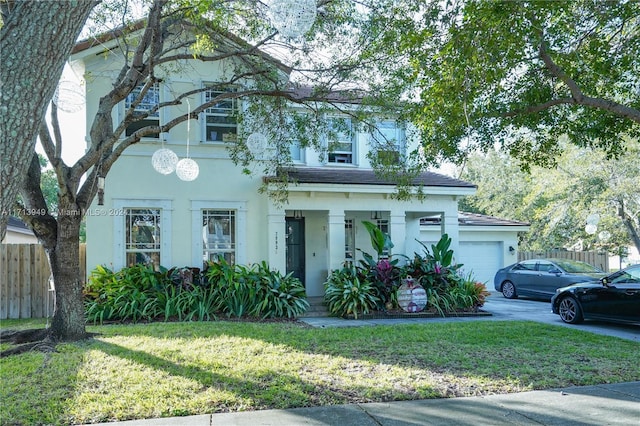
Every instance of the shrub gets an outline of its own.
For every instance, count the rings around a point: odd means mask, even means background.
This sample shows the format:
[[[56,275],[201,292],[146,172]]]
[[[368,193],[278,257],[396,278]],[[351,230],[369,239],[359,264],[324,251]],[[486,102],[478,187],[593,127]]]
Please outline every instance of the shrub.
[[[366,313],[375,308],[380,299],[374,295],[375,289],[371,283],[365,280],[361,280],[355,267],[351,264],[347,264],[340,270],[334,270],[324,284],[325,292],[324,300],[330,313],[342,317],[353,314],[356,319],[360,313]]]
[[[176,319],[180,321],[209,320],[219,315],[230,317],[250,316],[264,318],[286,317],[291,318],[301,315],[308,307],[304,286],[290,274],[285,276],[276,271],[270,271],[266,262],[252,266],[232,265],[222,261],[209,264],[203,275],[198,268],[178,268],[154,270],[150,266],[136,265],[114,272],[104,266],[98,266],[91,272],[85,291],[86,321],[97,323],[108,321],[147,321]]]
[[[221,312],[229,317],[233,316],[237,317],[246,316],[265,318],[272,318],[281,317],[294,318],[304,313],[309,306],[304,287],[301,282],[290,274],[283,276],[280,272],[270,270],[266,262],[249,266],[229,265],[224,259],[217,262],[208,263],[205,273],[205,277],[214,294],[214,305],[219,306]]]
[[[447,234],[443,234],[439,241],[430,248],[421,243],[424,249],[424,254],[414,253],[414,257],[404,267],[398,266],[398,259],[391,260],[381,257],[383,250],[392,246],[388,237],[372,224],[363,222],[370,235],[372,243],[378,254],[378,260],[364,251],[360,266],[347,265],[341,270],[333,271],[325,285],[325,301],[331,313],[340,316],[351,314],[357,317],[360,312],[366,313],[371,309],[385,310],[387,303],[397,307],[397,292],[401,279],[409,274],[427,291],[428,307],[442,315],[450,312],[475,310],[483,304],[488,292],[483,284],[475,281],[471,275],[465,278],[460,275],[459,270],[463,265],[453,263],[453,250],[450,249],[451,239]]]
[[[104,266],[98,266],[90,274],[85,291],[85,304],[87,321],[95,323],[101,323],[108,320],[126,320],[135,322],[141,320],[151,320],[157,315],[156,302],[156,294],[164,288],[170,281],[166,273],[166,268],[156,272],[151,266],[139,264],[114,272]]]

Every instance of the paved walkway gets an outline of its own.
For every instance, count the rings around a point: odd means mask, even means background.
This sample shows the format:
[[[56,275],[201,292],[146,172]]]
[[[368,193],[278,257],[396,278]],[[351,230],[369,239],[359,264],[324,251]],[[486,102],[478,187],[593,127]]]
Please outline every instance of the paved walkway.
[[[122,426],[259,426],[296,426],[301,425],[324,426],[387,426],[420,425],[454,426],[507,425],[591,425],[596,426],[611,425],[640,426],[640,382],[633,382],[518,393],[473,397],[329,406],[283,410],[270,410],[142,420],[116,423]]]

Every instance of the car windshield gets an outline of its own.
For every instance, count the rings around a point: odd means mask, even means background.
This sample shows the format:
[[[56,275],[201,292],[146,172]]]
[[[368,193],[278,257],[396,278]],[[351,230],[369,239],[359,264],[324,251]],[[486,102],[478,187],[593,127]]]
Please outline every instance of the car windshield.
[[[640,267],[633,267],[623,271],[620,271],[619,275],[612,279],[610,283],[640,283]]]
[[[553,261],[565,271],[569,273],[602,273],[603,271],[589,264],[583,262],[571,260],[561,260],[555,260]]]

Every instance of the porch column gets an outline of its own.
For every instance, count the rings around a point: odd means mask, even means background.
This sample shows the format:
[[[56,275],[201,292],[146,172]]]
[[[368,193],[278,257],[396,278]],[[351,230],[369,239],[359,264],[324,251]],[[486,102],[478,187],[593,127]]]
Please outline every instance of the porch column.
[[[268,261],[270,268],[278,271],[285,275],[286,271],[286,264],[285,215],[285,211],[281,209],[269,208],[268,219],[267,233],[268,231]]]
[[[391,253],[401,255],[403,254],[410,255],[405,252],[407,245],[406,240],[407,236],[406,223],[406,214],[404,210],[390,210],[390,216],[389,229],[391,240],[394,246],[391,250]],[[404,263],[402,259],[400,259],[401,263]]]
[[[341,268],[345,260],[345,215],[344,210],[330,210],[328,215],[327,226],[327,237],[328,245],[327,249],[328,269],[329,274],[333,270]]]
[[[406,224],[406,238],[405,253],[409,258],[413,258],[413,253],[422,253],[423,250],[421,245],[417,242],[421,240],[420,237],[420,218],[415,214],[407,215]]]
[[[442,233],[447,233],[452,240],[450,248],[454,253],[454,259],[459,253],[459,229],[458,214],[457,209],[455,211],[449,210],[443,212],[442,229]],[[457,259],[453,260],[457,262]]]

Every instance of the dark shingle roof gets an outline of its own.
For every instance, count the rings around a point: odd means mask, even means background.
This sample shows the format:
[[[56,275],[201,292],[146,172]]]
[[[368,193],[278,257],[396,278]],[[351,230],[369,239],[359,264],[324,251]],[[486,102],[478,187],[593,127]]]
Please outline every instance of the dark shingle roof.
[[[295,168],[288,171],[288,175],[291,180],[301,184],[337,184],[382,185],[397,185],[396,181],[379,176],[372,170],[340,168]],[[413,179],[412,184],[418,186],[441,187],[476,188],[474,184],[432,172],[424,172]]]
[[[15,229],[18,229],[29,230],[29,228],[26,223],[17,217],[13,216],[9,216],[9,219],[7,224],[8,228],[9,226]]]

